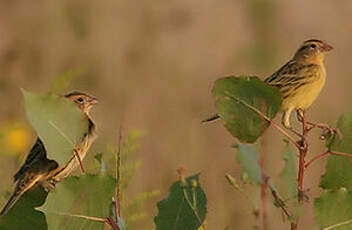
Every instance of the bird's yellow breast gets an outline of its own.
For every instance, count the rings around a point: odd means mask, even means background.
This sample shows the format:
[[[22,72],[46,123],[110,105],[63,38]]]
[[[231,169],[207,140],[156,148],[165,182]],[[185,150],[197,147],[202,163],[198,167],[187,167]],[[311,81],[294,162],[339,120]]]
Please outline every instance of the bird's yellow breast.
[[[309,107],[316,99],[320,93],[325,83],[326,75],[325,69],[323,65],[322,65],[317,68],[318,69],[313,70],[314,72],[314,76],[311,80],[306,82],[305,84],[298,88],[288,97],[283,100],[281,110],[284,111],[290,109],[305,109]]]

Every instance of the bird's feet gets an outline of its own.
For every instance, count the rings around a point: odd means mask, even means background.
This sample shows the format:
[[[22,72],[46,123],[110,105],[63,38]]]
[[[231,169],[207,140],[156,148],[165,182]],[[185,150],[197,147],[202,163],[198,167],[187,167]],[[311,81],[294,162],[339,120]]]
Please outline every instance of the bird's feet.
[[[300,109],[299,109],[295,112],[297,112],[297,118],[299,122],[304,123],[307,125],[306,130],[308,132],[315,128],[318,128],[322,130],[323,132],[321,136],[321,139],[324,140],[326,135],[328,134],[331,135],[336,134],[341,140],[343,137],[343,136],[339,129],[334,127],[331,127],[330,125],[323,123],[316,123],[310,122],[306,120],[304,110]]]
[[[82,173],[85,173],[85,170],[81,159],[80,154],[82,151],[82,149],[78,147],[77,146],[74,150],[74,154],[78,162],[81,169]]]
[[[49,193],[50,192],[54,190],[56,185],[56,182],[54,180],[50,179],[48,180],[47,180],[41,183],[41,185],[45,191]]]

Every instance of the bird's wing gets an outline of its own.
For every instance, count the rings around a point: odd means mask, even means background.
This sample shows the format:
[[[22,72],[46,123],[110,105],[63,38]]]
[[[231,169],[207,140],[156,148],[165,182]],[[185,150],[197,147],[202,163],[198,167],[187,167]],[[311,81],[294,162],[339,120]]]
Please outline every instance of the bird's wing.
[[[40,159],[43,160],[47,159],[47,157],[46,150],[43,143],[42,142],[38,136],[37,140],[32,148],[29,153],[25,161],[21,167],[14,176],[14,180],[15,182],[19,180],[19,179],[28,169],[32,163]]]
[[[298,80],[298,75],[299,70],[302,65],[298,65],[298,64],[296,61],[292,60],[290,61],[284,65],[282,67],[269,77],[264,80],[267,83],[271,85],[275,85],[279,83],[289,82]]]
[[[271,76],[264,80],[268,84],[278,88],[283,95],[284,98],[292,91],[307,83],[311,81],[315,75],[315,72],[318,66],[314,64],[304,64],[298,63],[294,60],[291,60],[283,66]]]
[[[25,192],[30,189],[40,180],[42,175],[41,174],[27,173],[27,172],[20,177],[13,193],[6,204],[0,212],[0,216],[2,216],[6,214],[20,198],[24,193]]]
[[[47,160],[34,157],[32,161],[26,169],[19,176],[15,189],[13,193],[4,207],[0,212],[0,217],[6,214],[20,198],[25,192],[33,188],[37,183],[42,182],[46,180],[51,176],[51,172],[53,172],[58,166],[57,162],[53,160]]]

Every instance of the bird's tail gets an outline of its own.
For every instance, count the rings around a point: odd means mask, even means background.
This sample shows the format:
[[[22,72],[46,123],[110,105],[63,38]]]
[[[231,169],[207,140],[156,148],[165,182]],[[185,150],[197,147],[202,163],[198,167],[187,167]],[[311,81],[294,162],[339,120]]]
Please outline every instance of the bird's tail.
[[[221,117],[217,114],[215,114],[210,117],[206,119],[202,120],[202,123],[204,123],[219,119]]]
[[[21,193],[19,193],[15,191],[13,195],[10,198],[4,207],[1,211],[0,213],[0,217],[6,215],[7,213],[13,206],[18,200],[21,197]]]

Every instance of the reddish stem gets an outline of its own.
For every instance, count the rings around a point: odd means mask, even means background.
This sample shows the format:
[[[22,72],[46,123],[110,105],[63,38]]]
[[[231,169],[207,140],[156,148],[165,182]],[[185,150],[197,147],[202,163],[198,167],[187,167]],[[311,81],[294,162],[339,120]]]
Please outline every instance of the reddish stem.
[[[302,134],[301,139],[299,142],[299,147],[297,147],[299,151],[299,159],[298,180],[298,189],[297,187],[298,193],[298,201],[301,205],[304,199],[303,188],[304,184],[303,184],[305,165],[305,158],[307,154],[308,150],[307,135],[309,131],[309,129],[307,125],[304,112],[302,111],[301,121],[302,123]],[[298,220],[297,218],[296,222],[291,224],[291,230],[297,230],[298,228]]]
[[[305,168],[307,168],[316,160],[326,155],[331,154],[328,152],[329,151],[325,152],[319,154],[315,156],[305,164]]]
[[[106,219],[106,223],[112,227],[112,229],[116,230],[120,230],[120,228],[119,227],[111,217],[109,217]]]
[[[303,199],[303,182],[304,176],[305,162],[305,158],[307,154],[308,150],[308,145],[306,139],[306,138],[308,131],[306,123],[306,121],[304,113],[303,112],[302,121],[302,137],[300,141],[299,154],[299,160],[298,179],[298,199],[299,203],[302,203]]]
[[[268,230],[268,217],[266,197],[267,195],[268,179],[269,179],[263,172],[262,174],[262,181],[263,179],[261,186],[261,196],[262,212],[263,230]]]
[[[319,159],[327,155],[337,155],[341,156],[352,157],[352,154],[339,152],[331,151],[327,151],[322,153],[321,153],[317,155],[310,160],[305,164],[305,168],[308,168],[312,163],[318,159]]]
[[[262,150],[260,156],[259,164],[261,169],[262,180],[261,187],[261,195],[262,215],[262,221],[263,221],[262,225],[262,229],[264,230],[268,230],[268,220],[267,201],[267,194],[268,182],[269,178],[265,173],[265,156],[266,158],[264,147],[266,138],[262,137],[262,143],[261,141],[262,146]]]

